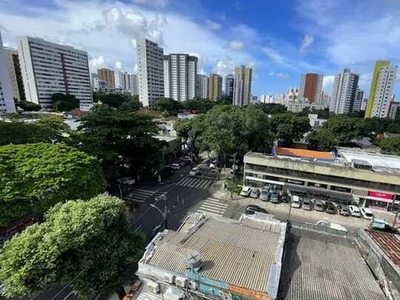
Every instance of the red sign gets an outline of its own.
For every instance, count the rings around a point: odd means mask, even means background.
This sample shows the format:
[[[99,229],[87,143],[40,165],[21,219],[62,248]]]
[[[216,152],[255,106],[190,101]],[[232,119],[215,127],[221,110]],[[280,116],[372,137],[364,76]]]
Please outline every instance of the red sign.
[[[368,192],[368,196],[369,196],[382,199],[383,200],[392,200],[393,198],[393,194],[386,193],[374,191],[370,191]]]

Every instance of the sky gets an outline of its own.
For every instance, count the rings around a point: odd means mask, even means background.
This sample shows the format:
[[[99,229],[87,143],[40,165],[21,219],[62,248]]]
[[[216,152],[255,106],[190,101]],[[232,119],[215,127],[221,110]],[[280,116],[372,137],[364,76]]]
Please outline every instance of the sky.
[[[137,70],[136,61],[135,38],[140,37],[150,38],[164,48],[164,53],[188,53],[199,57],[198,67],[199,73],[215,72],[224,75],[232,73],[235,66],[242,64],[253,67],[253,95],[284,93],[289,87],[299,87],[302,73],[310,72],[324,74],[323,90],[331,95],[334,75],[346,67],[360,74],[359,86],[365,90],[365,95],[369,95],[369,87],[375,60],[388,58],[395,66],[400,64],[400,1],[394,0],[205,0],[1,0],[0,11],[0,28],[5,46],[16,47],[17,36],[26,35],[43,38],[55,42],[73,46],[88,52],[91,72],[102,66],[133,73]],[[400,73],[394,92],[400,96]]]

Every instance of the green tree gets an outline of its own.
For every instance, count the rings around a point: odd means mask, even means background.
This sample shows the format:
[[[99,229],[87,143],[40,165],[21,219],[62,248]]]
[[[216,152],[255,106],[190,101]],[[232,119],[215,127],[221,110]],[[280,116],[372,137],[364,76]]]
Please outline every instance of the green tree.
[[[79,101],[74,95],[58,93],[56,93],[51,96],[52,104],[53,102],[53,108],[57,111],[61,112],[66,111],[70,111],[74,109],[79,108]]]
[[[42,109],[43,108],[39,105],[35,103],[26,101],[19,101],[21,102],[16,102],[16,106],[17,106],[24,110],[25,111],[38,111]]]
[[[193,98],[193,99],[185,101],[183,104],[186,109],[190,110],[194,110],[198,112],[199,113],[205,113],[214,107],[217,103],[218,102],[212,101],[208,100],[210,99]]]
[[[13,218],[22,216],[29,213],[42,213],[58,202],[62,202],[72,198],[88,199],[97,194],[104,191],[105,184],[100,165],[97,159],[68,146],[58,144],[36,143],[37,144],[14,145],[0,146],[0,224],[4,224]]]
[[[270,119],[272,131],[275,133],[277,138],[281,140],[284,145],[291,145],[295,139],[296,140],[301,139],[311,128],[309,121],[307,117],[300,117],[292,113],[278,113],[274,115]]]
[[[400,137],[392,137],[390,138],[385,138],[379,139],[377,144],[380,146],[383,153],[388,154],[400,155]]]
[[[121,176],[140,176],[152,173],[154,168],[159,164],[161,159],[160,142],[152,137],[158,133],[158,127],[151,117],[128,112],[115,110],[106,105],[97,105],[85,116],[81,118],[82,125],[79,127],[77,132],[73,133],[71,140],[72,145],[88,153],[97,157],[101,160],[104,172],[107,178],[111,181]]]
[[[68,285],[76,292],[79,299],[93,299],[98,293],[107,288],[112,288],[119,294],[121,299],[125,294],[123,290],[123,274],[125,269],[139,260],[142,254],[145,240],[142,235],[131,230],[123,202],[117,198],[104,196],[98,196],[88,201],[69,201],[63,204],[58,204],[49,210],[43,223],[30,226],[20,234],[15,235],[10,241],[6,243],[0,253],[0,282],[5,285],[5,296],[10,297],[27,295],[37,291],[42,291],[55,284]]]
[[[263,112],[267,114],[272,115],[279,113],[284,113],[288,110],[287,109],[284,105],[275,103],[259,103],[261,104],[257,104],[263,111]]]
[[[183,104],[180,102],[170,98],[160,98],[156,100],[155,106],[157,110],[162,112],[166,111],[167,113],[171,115],[175,115],[181,110],[184,108]]]
[[[348,143],[354,138],[358,136],[356,125],[361,120],[355,117],[351,117],[344,115],[338,115],[329,119],[324,123],[322,127],[330,131],[336,138],[339,143]]]
[[[310,148],[314,150],[325,151],[330,151],[337,145],[337,141],[334,134],[330,131],[324,128],[321,129],[317,131],[313,131],[307,136],[307,140],[309,143]]]
[[[232,105],[233,100],[232,97],[231,97],[227,95],[222,95],[215,103],[218,105]]]
[[[134,96],[127,96],[127,100],[120,105],[119,105],[117,109],[121,111],[131,112],[136,111],[138,111],[142,106],[139,100],[138,94]]]

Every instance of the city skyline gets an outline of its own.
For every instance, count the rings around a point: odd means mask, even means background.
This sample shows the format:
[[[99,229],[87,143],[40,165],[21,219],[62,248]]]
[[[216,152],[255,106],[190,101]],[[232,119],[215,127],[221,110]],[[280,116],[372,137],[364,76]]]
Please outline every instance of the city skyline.
[[[220,2],[208,3],[192,0],[181,3],[171,0],[115,2],[92,0],[81,3],[70,0],[61,2],[35,1],[21,6],[21,0],[3,3],[1,15],[5,46],[16,47],[16,38],[20,35],[38,36],[48,40],[70,45],[88,51],[92,73],[99,67],[107,67],[134,73],[136,61],[135,54],[135,38],[143,36],[158,41],[166,53],[186,53],[199,57],[199,74],[217,73],[223,76],[233,72],[234,67],[241,64],[253,67],[253,94],[258,95],[271,93],[275,94],[285,90],[290,86],[300,86],[300,74],[310,72],[324,74],[323,91],[331,94],[334,75],[344,68],[349,68],[360,75],[360,88],[368,92],[375,60],[387,59],[397,66],[400,61],[395,56],[399,47],[392,36],[396,36],[397,29],[395,16],[400,7],[389,1],[377,6],[375,1],[356,1],[354,8],[341,5],[341,1],[329,1],[322,7],[318,6],[318,1],[286,0],[272,7],[267,3],[260,2],[256,11],[239,0],[229,6]],[[366,16],[355,15],[351,20],[342,20],[341,15],[351,14],[352,10],[361,6]],[[365,18],[376,20],[369,25]],[[394,93],[398,95],[400,87],[396,86]],[[91,12],[83,15],[79,11]]]

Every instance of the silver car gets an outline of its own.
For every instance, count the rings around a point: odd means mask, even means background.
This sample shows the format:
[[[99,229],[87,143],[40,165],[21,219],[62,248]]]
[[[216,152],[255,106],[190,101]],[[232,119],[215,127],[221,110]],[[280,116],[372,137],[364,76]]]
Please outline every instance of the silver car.
[[[258,198],[260,194],[260,189],[256,188],[252,188],[250,195],[251,198]]]
[[[268,190],[262,189],[264,190],[261,190],[259,198],[260,198],[260,200],[264,201],[268,201],[269,199],[269,194]]]

